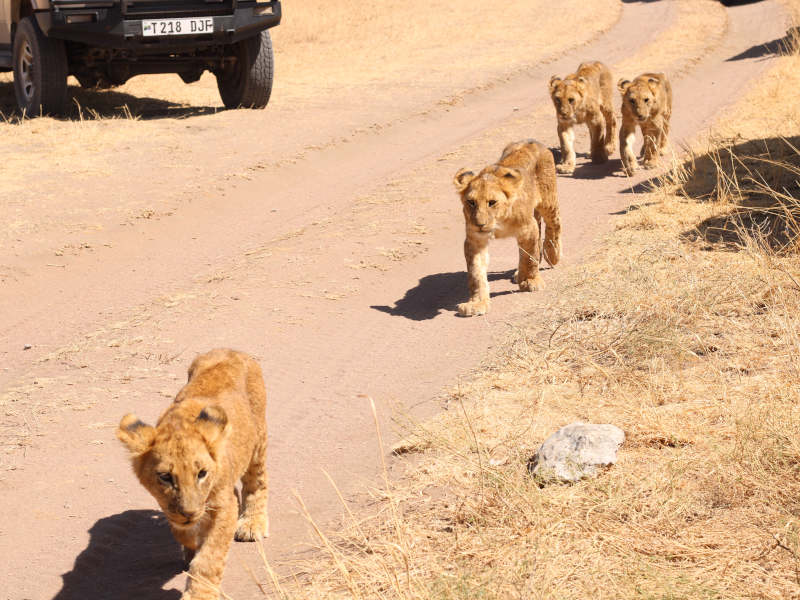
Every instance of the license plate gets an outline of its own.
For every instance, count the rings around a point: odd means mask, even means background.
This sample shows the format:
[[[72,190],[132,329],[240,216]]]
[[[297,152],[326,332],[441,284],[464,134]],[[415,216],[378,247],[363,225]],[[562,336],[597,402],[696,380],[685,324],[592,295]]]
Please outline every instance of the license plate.
[[[213,33],[214,29],[213,21],[213,17],[200,17],[196,18],[186,18],[151,20],[142,20],[142,33],[144,37],[163,36],[190,35]]]

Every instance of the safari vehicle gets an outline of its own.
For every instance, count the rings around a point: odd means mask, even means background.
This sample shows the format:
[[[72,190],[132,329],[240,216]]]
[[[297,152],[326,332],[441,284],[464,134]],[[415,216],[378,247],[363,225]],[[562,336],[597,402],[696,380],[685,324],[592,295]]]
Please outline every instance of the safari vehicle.
[[[264,108],[269,101],[273,78],[273,51],[268,29],[279,24],[281,17],[281,0],[0,0],[0,71],[13,70],[15,95],[20,109],[30,116],[61,113],[66,109],[68,75],[74,75],[83,88],[105,88],[121,85],[136,74],[177,73],[186,84],[197,81],[206,69],[215,75],[222,100],[226,107]]]

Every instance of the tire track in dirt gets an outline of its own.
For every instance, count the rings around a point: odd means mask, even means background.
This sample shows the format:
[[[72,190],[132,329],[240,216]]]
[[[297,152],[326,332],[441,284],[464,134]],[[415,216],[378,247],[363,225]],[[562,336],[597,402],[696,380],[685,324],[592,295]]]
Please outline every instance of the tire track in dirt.
[[[269,111],[216,111],[221,105],[214,77],[209,73],[188,87],[171,75],[138,77],[118,89],[92,93],[74,88],[74,105],[101,117],[60,120],[47,118],[6,125],[1,115],[15,103],[9,74],[0,74],[0,174],[0,196],[9,199],[3,210],[6,228],[0,229],[0,246],[6,250],[2,261],[16,264],[15,256],[36,254],[52,264],[53,253],[100,252],[119,226],[136,227],[150,219],[179,214],[199,193],[216,192],[263,168],[299,159],[321,148],[348,142],[356,133],[383,130],[428,107],[455,101],[472,89],[494,85],[542,60],[549,60],[600,36],[622,13],[620,0],[596,0],[589,5],[579,0],[561,0],[557,7],[544,0],[517,0],[504,4],[504,19],[484,26],[469,11],[452,11],[452,0],[432,0],[410,13],[399,0],[383,0],[367,5],[339,6],[337,11],[312,7],[314,0],[295,0],[280,27],[273,29],[278,73]],[[22,277],[0,263],[0,278]],[[532,37],[526,34],[544,22],[549,24]]]
[[[505,280],[493,281],[494,310],[487,319],[450,320],[450,306],[463,296],[462,226],[449,180],[462,161],[474,166],[493,159],[507,140],[534,134],[553,142],[555,127],[551,117],[530,121],[528,113],[512,111],[522,97],[546,103],[545,82],[552,72],[569,72],[580,59],[566,57],[562,68],[551,65],[527,82],[488,92],[489,98],[467,98],[456,130],[448,119],[410,123],[411,142],[390,135],[369,141],[398,151],[389,168],[354,152],[301,165],[277,182],[267,177],[273,198],[284,198],[305,214],[263,226],[273,240],[266,245],[254,231],[263,225],[257,218],[239,228],[241,234],[229,248],[214,247],[195,259],[188,279],[227,263],[202,292],[183,276],[158,281],[134,296],[124,270],[112,275],[119,283],[117,306],[123,306],[126,290],[133,305],[147,308],[139,325],[112,330],[100,319],[82,318],[78,328],[104,344],[84,344],[64,356],[75,371],[57,364],[51,376],[80,375],[82,361],[93,356],[105,361],[93,376],[79,381],[78,392],[87,395],[86,412],[39,428],[52,434],[57,424],[61,436],[36,440],[19,472],[10,472],[3,483],[2,506],[22,517],[2,532],[0,551],[11,557],[4,580],[24,593],[14,597],[46,598],[57,585],[56,575],[71,569],[72,556],[94,544],[82,533],[102,515],[153,504],[127,471],[122,453],[110,449],[113,423],[133,403],[143,415],[157,415],[169,394],[176,392],[185,367],[198,344],[205,348],[218,342],[256,349],[270,381],[274,536],[269,544],[270,556],[283,557],[304,528],[287,500],[291,487],[297,487],[318,517],[331,516],[333,495],[317,468],[324,465],[346,490],[371,479],[377,456],[370,415],[356,393],[371,393],[381,401],[419,402],[474,364],[495,335],[503,335],[505,318],[517,308],[550,301],[546,296],[508,294],[514,288]],[[731,99],[761,67],[752,63],[725,65],[722,61],[752,44],[772,39],[779,11],[774,3],[766,3],[767,13],[762,21],[744,7],[733,14],[731,31],[720,49],[676,85],[675,135],[688,137],[726,103],[724,99],[693,107],[713,89],[725,90]],[[582,166],[584,179],[559,178],[569,259],[574,260],[607,220],[607,214],[624,204],[617,194],[633,182],[609,176],[610,168]],[[259,568],[252,546],[236,544],[225,581],[225,591],[241,598],[258,593],[241,564]],[[496,270],[514,265],[516,250],[510,245],[494,244],[492,265]],[[394,180],[414,166],[410,183],[396,184],[394,193],[380,193],[374,182],[388,177]],[[152,230],[153,242],[162,251],[186,246],[190,233],[166,243],[163,234]],[[425,239],[426,250],[399,252],[397,234]],[[58,557],[49,553],[42,542],[54,528],[63,534]],[[371,220],[388,217],[389,230],[355,238],[354,232],[370,229]],[[106,396],[106,389],[119,395],[126,385],[114,371],[125,368],[133,389],[122,400]],[[363,165],[369,174],[342,186],[341,164],[349,165],[344,175]],[[54,474],[47,464],[53,455],[81,467]],[[260,190],[254,183],[236,209],[257,203]],[[434,149],[412,159],[409,147],[417,138]],[[22,563],[42,574],[36,583],[20,578]],[[361,193],[362,213],[348,219],[354,211],[343,202]],[[27,537],[29,552],[12,552],[8,544]],[[311,169],[325,184],[299,185]],[[193,348],[175,364],[172,353],[185,346]],[[626,15],[646,15],[648,6],[626,9]],[[153,309],[148,302],[159,291],[165,298]],[[199,215],[186,227],[203,226],[206,215]],[[75,331],[65,327],[64,341],[75,340]],[[34,506],[31,517],[20,513],[19,506]],[[139,573],[139,565],[125,565],[126,573]],[[420,190],[407,205],[398,199]],[[167,592],[154,591],[152,598],[172,597]],[[325,205],[316,204],[331,186]],[[286,315],[263,314],[276,307]],[[91,268],[86,269],[86,282],[92,282]],[[429,300],[440,299],[433,311]],[[415,362],[400,362],[411,354]],[[138,549],[148,551],[147,539]],[[558,271],[547,271],[545,281]]]

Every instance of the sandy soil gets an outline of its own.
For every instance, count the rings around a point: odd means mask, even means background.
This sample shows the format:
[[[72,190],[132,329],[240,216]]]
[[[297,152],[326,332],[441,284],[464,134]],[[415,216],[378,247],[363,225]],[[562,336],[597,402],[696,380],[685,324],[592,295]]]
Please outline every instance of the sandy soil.
[[[349,142],[360,133],[381,130],[416,113],[455,102],[468,91],[495,83],[589,40],[616,22],[621,9],[615,0],[601,0],[586,8],[580,0],[566,0],[556,9],[541,1],[533,3],[513,2],[504,7],[504,23],[488,27],[470,11],[454,10],[453,0],[434,0],[410,14],[404,2],[384,0],[365,7],[352,1],[337,5],[336,12],[309,0],[301,0],[286,7],[283,25],[273,30],[277,74],[269,111],[223,111],[213,75],[207,74],[196,84],[186,85],[175,75],[139,77],[110,92],[86,92],[73,86],[74,120],[39,119],[17,122],[10,74],[0,74],[0,110],[9,117],[5,124],[0,118],[0,152],[5,157],[0,180],[0,196],[14,200],[7,228],[0,232],[0,245],[9,255],[82,250],[93,232],[176,212],[199,196],[213,196],[250,172],[303,158],[308,152]],[[549,25],[533,38],[527,34],[543,22]],[[558,19],[563,10],[577,15],[571,19]],[[69,203],[64,203],[64,188],[72,190]]]
[[[314,76],[296,76],[290,101],[259,112],[214,112],[194,106],[149,119],[41,120],[3,125],[4,177],[0,308],[0,408],[3,412],[0,505],[9,518],[0,527],[2,598],[106,598],[113,585],[115,598],[178,598],[182,582],[178,553],[148,497],[134,479],[112,432],[119,417],[130,410],[154,420],[181,384],[193,354],[220,344],[248,350],[260,358],[269,382],[273,533],[266,547],[272,561],[281,561],[303,545],[305,526],[290,495],[296,489],[319,520],[333,517],[339,508],[322,468],[348,493],[372,479],[379,456],[365,393],[379,402],[382,425],[390,429],[390,406],[421,416],[437,409],[436,392],[478,364],[515,309],[550,297],[515,293],[507,278],[517,256],[513,243],[497,243],[492,255],[494,304],[487,318],[455,319],[453,306],[465,296],[460,208],[450,182],[457,168],[493,162],[507,141],[533,136],[555,147],[555,126],[545,88],[550,75],[570,73],[581,59],[598,58],[630,74],[657,66],[673,75],[676,100],[673,122],[675,147],[713,119],[765,67],[757,50],[740,60],[727,60],[782,36],[787,24],[775,1],[724,10],[717,2],[677,2],[573,3],[581,38],[557,36],[531,47],[499,45],[504,27],[492,22],[449,44],[423,31],[415,38],[431,45],[413,61],[425,60],[431,79],[402,56],[387,56],[350,71],[353,89],[323,95]],[[629,202],[632,181],[618,175],[619,159],[595,168],[582,156],[575,177],[559,178],[567,264],[581,259],[612,213]],[[234,545],[223,589],[237,599],[261,594],[247,570],[263,581],[266,576],[252,544]],[[560,14],[544,10],[520,24],[531,2],[511,2],[514,27],[558,32]],[[6,177],[10,170],[49,155],[64,169],[38,177]],[[479,51],[489,58],[464,65],[454,58]],[[440,22],[449,16],[443,2],[436,4]],[[481,46],[476,31],[498,45]],[[236,130],[238,146],[222,144]],[[544,272],[545,280],[559,276],[556,269]]]

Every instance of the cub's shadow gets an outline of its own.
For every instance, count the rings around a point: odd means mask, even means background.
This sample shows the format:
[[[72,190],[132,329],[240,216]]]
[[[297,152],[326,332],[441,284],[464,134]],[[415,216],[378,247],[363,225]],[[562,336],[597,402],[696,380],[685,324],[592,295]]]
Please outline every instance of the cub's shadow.
[[[457,272],[441,273],[423,277],[416,286],[408,290],[402,298],[396,301],[394,306],[371,306],[371,308],[394,316],[398,316],[418,321],[433,319],[444,311],[455,312],[457,303],[466,301],[468,296],[467,277],[466,271]],[[514,270],[498,272],[488,272],[488,278],[490,282],[504,279],[510,279]],[[510,291],[491,292],[491,298],[511,293]]]
[[[599,164],[595,164],[591,162],[589,153],[583,152],[576,152],[576,158],[582,161],[576,165],[573,174],[557,174],[558,177],[564,177],[578,179],[592,180],[601,179],[612,176],[620,176],[622,169],[621,161],[618,159],[610,159],[605,163]],[[559,148],[551,146],[550,150],[557,165],[561,160],[561,152]]]
[[[620,159],[609,159],[606,163],[598,164],[594,164],[590,162],[586,162],[576,166],[575,170],[572,175],[573,178],[578,179],[593,180],[616,176],[622,176],[622,167]]]
[[[72,570],[62,575],[63,587],[51,600],[106,600],[110,598],[117,600],[177,600],[182,594],[177,590],[163,590],[163,585],[184,569],[179,546],[174,540],[164,517],[160,512],[149,510],[131,510],[98,520],[89,531],[90,537],[88,546],[76,559]]]

